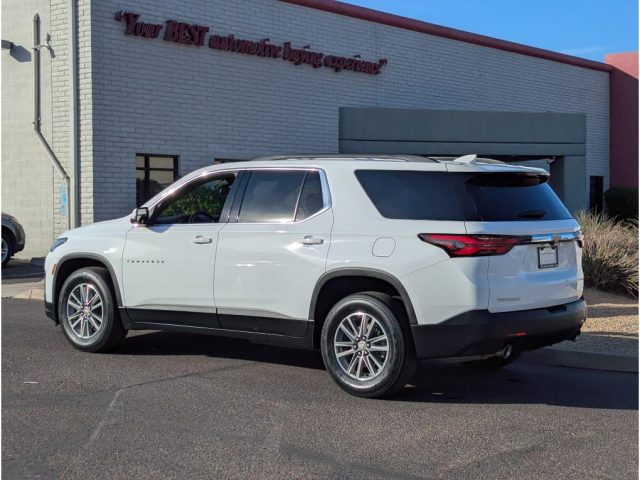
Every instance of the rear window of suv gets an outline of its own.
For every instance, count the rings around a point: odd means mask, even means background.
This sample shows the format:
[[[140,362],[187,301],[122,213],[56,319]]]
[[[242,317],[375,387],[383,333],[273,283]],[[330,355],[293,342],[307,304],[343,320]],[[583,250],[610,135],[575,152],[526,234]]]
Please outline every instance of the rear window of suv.
[[[559,220],[572,218],[570,213],[546,181],[548,177],[536,175],[510,174],[484,174],[475,176],[467,180],[467,188],[473,200],[476,210],[483,221],[510,221],[533,220]]]
[[[391,219],[460,221],[494,221],[555,220],[572,218],[569,212],[546,182],[546,177],[537,175],[501,173],[491,174],[478,174],[437,172],[381,170],[357,170],[355,175],[373,204],[383,217]]]

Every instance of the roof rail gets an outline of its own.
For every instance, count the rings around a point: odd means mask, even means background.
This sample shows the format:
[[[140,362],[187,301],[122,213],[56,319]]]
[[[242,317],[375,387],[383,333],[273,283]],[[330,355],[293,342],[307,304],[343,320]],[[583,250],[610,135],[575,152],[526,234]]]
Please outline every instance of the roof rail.
[[[487,158],[480,158],[475,154],[471,154],[458,157],[427,157],[433,160],[439,162],[452,162],[461,164],[474,165],[478,163],[489,164],[507,164],[509,163],[500,160]]]
[[[310,160],[321,159],[326,160],[328,159],[337,160],[379,160],[413,162],[438,162],[435,159],[416,155],[403,155],[381,154],[338,154],[333,153],[329,154],[288,154],[272,155],[255,158],[254,161],[271,161],[294,160]]]

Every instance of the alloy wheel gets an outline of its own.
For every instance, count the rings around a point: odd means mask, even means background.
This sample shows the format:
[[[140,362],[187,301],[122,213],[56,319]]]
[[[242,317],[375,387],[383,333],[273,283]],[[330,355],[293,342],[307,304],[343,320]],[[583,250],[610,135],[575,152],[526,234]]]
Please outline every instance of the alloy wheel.
[[[72,332],[79,338],[85,340],[93,338],[100,330],[102,326],[104,311],[103,300],[99,292],[93,285],[86,283],[81,283],[74,288],[69,295],[66,306],[67,312],[67,320]]]
[[[342,320],[336,330],[334,341],[334,353],[339,365],[344,372],[352,378],[361,381],[371,380],[380,374],[384,369],[387,363],[389,350],[389,339],[386,332],[379,321],[371,315],[363,312],[358,312],[349,315]]]

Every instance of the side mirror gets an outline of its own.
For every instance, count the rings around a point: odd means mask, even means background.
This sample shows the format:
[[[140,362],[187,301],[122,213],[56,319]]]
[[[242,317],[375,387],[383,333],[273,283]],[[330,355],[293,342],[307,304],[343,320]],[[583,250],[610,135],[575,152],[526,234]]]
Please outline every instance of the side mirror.
[[[133,215],[130,220],[132,224],[133,223],[137,224],[144,225],[148,224],[149,220],[150,220],[148,207],[141,207],[135,209]]]

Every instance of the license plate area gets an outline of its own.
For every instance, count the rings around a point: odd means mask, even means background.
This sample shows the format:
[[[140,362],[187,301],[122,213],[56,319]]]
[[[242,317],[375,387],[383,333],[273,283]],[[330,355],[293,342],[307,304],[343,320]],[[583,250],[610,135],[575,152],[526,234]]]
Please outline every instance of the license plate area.
[[[558,267],[559,263],[558,258],[558,246],[546,246],[537,248],[538,254],[538,269],[545,269]]]

